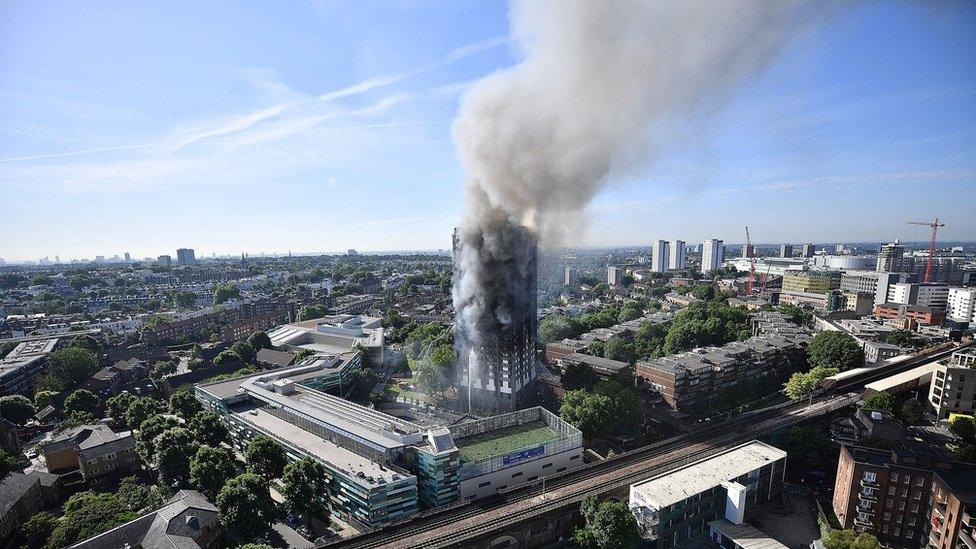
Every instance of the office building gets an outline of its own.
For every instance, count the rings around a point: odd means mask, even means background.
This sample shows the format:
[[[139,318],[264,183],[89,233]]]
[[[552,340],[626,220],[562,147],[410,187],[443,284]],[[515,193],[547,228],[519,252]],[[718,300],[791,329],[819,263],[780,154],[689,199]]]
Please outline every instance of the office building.
[[[172,265],[172,260],[171,256],[167,255],[159,255],[156,262],[162,266],[168,267]]]
[[[897,238],[893,243],[883,244],[878,255],[876,270],[880,272],[905,272],[904,256],[905,248]]]
[[[281,443],[290,459],[311,458],[323,463],[329,474],[329,498],[333,514],[362,527],[374,527],[414,515],[420,508],[431,508],[458,501],[470,501],[579,466],[582,461],[582,440],[580,432],[551,413],[538,407],[448,426],[422,426],[314,389],[325,372],[318,364],[303,364],[235,379],[195,386],[196,397],[224,418],[236,448],[243,450],[252,436],[263,434]]]
[[[807,258],[812,258],[815,254],[815,246],[811,243],[805,243],[802,247],[802,257]]]
[[[611,286],[620,286],[622,282],[622,278],[623,270],[621,267],[607,265],[607,284]]]
[[[947,299],[947,318],[955,322],[966,323],[970,323],[976,326],[976,288],[958,288],[954,287],[949,289]]]
[[[752,441],[630,486],[629,508],[636,519],[646,545],[658,549],[691,546],[709,536],[709,523],[722,518],[736,525],[743,524],[746,513],[781,493],[784,483],[787,453],[763,442]]]
[[[669,245],[667,241],[661,240],[657,240],[652,247],[652,256],[651,269],[653,272],[662,273],[667,272],[669,265]]]
[[[180,265],[187,265],[195,263],[195,254],[193,249],[182,248],[177,250],[177,263]]]
[[[788,258],[792,257],[793,253],[793,246],[790,244],[782,244],[780,247],[780,251],[779,256],[782,258]]]
[[[927,307],[912,305],[906,305],[898,303],[884,303],[875,306],[873,312],[874,316],[882,319],[895,320],[904,320],[923,325],[932,325],[939,326],[943,324],[945,320],[945,312]]]
[[[721,267],[724,261],[724,244],[722,240],[710,239],[703,242],[702,250],[701,271],[704,274]]]
[[[928,399],[932,407],[932,412],[940,419],[945,419],[954,413],[970,415],[976,414],[976,350],[971,347],[953,353],[950,357],[936,363],[933,379],[930,385]]]
[[[907,273],[881,272],[870,270],[847,270],[841,274],[840,289],[846,292],[856,293],[861,292],[870,292],[873,296],[875,305],[882,304],[890,301],[889,291],[892,285],[898,283],[906,283],[915,281],[915,275]]]
[[[42,449],[48,472],[64,472],[78,470],[87,482],[95,484],[112,479],[117,479],[139,468],[139,459],[135,449],[135,440],[130,431],[115,432],[105,424],[84,425],[64,431],[43,445]]]
[[[877,259],[875,256],[858,255],[846,254],[842,255],[830,254],[822,254],[815,257],[811,263],[812,266],[827,269],[848,271],[849,270],[874,270]]]
[[[826,294],[831,291],[840,287],[841,274],[839,271],[827,270],[795,270],[793,271],[787,271],[783,278],[782,288],[784,292],[798,292],[818,294]]]
[[[571,287],[577,286],[578,282],[578,274],[577,270],[573,267],[568,266],[564,268],[564,285]]]
[[[930,308],[935,310],[946,311],[948,302],[949,287],[943,283],[895,283],[890,286],[888,299],[890,303],[895,303]]]
[[[963,549],[976,549],[976,489],[973,484],[976,477],[976,467],[972,464],[955,463],[950,470],[938,470],[934,472],[932,480],[931,506],[932,508],[928,523],[929,531],[927,546],[942,549],[958,548]]]
[[[671,240],[669,246],[670,247],[669,254],[669,262],[668,266],[670,270],[675,270],[675,271],[684,269],[686,248],[685,250],[685,242],[681,240]]]
[[[378,364],[384,363],[386,357],[385,330],[382,326],[382,319],[363,315],[330,315],[324,317],[281,325],[267,332],[275,349],[296,352],[311,351],[316,355],[325,356],[347,360],[350,353],[354,353],[357,347],[364,350],[370,362]]]
[[[933,471],[950,471],[956,468],[950,456],[922,442],[907,440],[888,450],[849,445],[841,445],[832,503],[833,509],[842,527],[875,535],[884,545],[899,547],[927,547],[926,532],[930,520]]]

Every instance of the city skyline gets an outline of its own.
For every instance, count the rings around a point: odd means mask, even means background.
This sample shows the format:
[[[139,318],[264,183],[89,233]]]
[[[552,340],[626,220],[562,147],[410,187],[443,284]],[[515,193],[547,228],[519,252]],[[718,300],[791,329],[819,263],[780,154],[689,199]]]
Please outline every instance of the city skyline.
[[[0,256],[11,262],[59,256],[63,259],[130,253],[135,257],[155,257],[188,245],[207,257],[262,250],[302,253],[335,250],[447,250],[463,209],[463,177],[449,132],[460,95],[478,78],[516,63],[505,10],[494,3],[340,8],[327,4],[255,5],[230,22],[218,4],[175,10],[107,2],[55,9],[48,3],[5,4],[0,72],[0,201],[5,205]],[[745,83],[716,114],[673,124],[674,143],[656,165],[617,177],[589,208],[586,220],[569,219],[575,241],[556,243],[567,246],[625,246],[678,237],[693,245],[711,237],[737,243],[747,223],[756,242],[926,241],[928,230],[905,222],[941,218],[940,241],[976,239],[976,150],[976,63],[966,52],[975,48],[976,7],[959,2],[932,9],[913,4],[870,4],[840,11],[822,26],[797,39],[757,78]],[[186,16],[202,21],[199,27],[184,27]]]

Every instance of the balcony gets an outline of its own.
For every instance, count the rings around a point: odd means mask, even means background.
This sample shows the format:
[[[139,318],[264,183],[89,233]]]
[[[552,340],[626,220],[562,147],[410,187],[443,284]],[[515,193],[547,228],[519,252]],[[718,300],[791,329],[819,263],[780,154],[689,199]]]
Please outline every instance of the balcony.
[[[976,517],[968,510],[962,514],[962,524],[967,527],[971,528],[976,527]]]
[[[863,487],[873,488],[876,489],[880,488],[880,486],[877,482],[876,480],[872,481],[862,478],[860,481],[860,485]]]
[[[855,528],[859,527],[863,529],[873,529],[874,527],[873,523],[868,520],[866,520],[859,516],[855,516],[854,521]]]
[[[960,529],[958,535],[958,539],[962,544],[966,546],[970,549],[976,549],[976,541],[972,536],[971,532],[968,532],[964,529]]]
[[[858,493],[858,496],[861,501],[877,502],[878,498],[877,494],[873,491],[863,491]]]
[[[855,508],[858,513],[862,513],[873,516],[877,514],[873,507],[859,505]]]

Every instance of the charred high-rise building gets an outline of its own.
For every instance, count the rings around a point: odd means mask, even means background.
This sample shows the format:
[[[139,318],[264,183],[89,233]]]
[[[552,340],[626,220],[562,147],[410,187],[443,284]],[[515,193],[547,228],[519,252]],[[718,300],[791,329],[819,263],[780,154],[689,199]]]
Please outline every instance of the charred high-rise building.
[[[473,410],[515,410],[525,406],[536,374],[535,344],[537,333],[537,238],[530,229],[506,221],[491,223],[489,227],[455,230],[453,247],[454,257],[455,342],[458,353],[458,376],[462,400]]]

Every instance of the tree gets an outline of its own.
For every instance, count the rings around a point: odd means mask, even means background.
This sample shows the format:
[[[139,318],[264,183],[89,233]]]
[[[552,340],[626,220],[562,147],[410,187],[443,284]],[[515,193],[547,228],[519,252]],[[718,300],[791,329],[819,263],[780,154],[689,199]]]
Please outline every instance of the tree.
[[[212,360],[215,365],[221,365],[225,363],[233,362],[242,360],[241,356],[229,349],[221,352]]]
[[[116,496],[110,493],[97,494],[89,491],[76,494],[70,497],[65,504],[64,508],[65,512],[63,520],[59,522],[48,540],[47,547],[66,547],[134,519],[137,515],[132,512],[123,510]]]
[[[350,399],[358,401],[363,401],[368,398],[373,387],[377,384],[378,378],[371,368],[364,368],[353,371],[350,375],[350,386],[351,384]]]
[[[33,401],[36,409],[40,410],[50,404],[53,398],[59,395],[59,392],[55,391],[44,390],[38,391],[34,394],[34,399]]]
[[[151,465],[156,456],[155,438],[165,431],[172,428],[179,427],[179,422],[173,418],[157,414],[149,417],[142,422],[136,435],[136,449],[145,464]]]
[[[328,488],[327,477],[327,472],[324,466],[317,461],[306,458],[289,464],[285,469],[281,479],[284,486],[282,494],[285,499],[285,504],[290,512],[306,517],[313,516],[322,517],[327,509],[325,502]]]
[[[200,446],[190,461],[189,472],[190,484],[211,499],[216,498],[227,481],[236,475],[236,469],[233,458],[229,451],[223,448],[217,448],[209,446]]]
[[[819,389],[824,379],[838,373],[838,369],[834,368],[827,368],[818,366],[805,373],[793,373],[784,386],[784,391],[788,397],[794,400],[800,400],[811,396],[815,391]]]
[[[281,447],[275,440],[263,435],[257,435],[251,439],[244,454],[248,470],[260,476],[269,481],[281,476],[288,459]]]
[[[64,401],[64,409],[68,412],[86,412],[96,416],[99,406],[99,397],[87,389],[79,389],[70,394]]]
[[[56,434],[63,432],[64,430],[71,429],[85,425],[89,425],[95,423],[96,419],[94,415],[88,412],[82,412],[76,411],[70,413],[59,422],[54,428],[53,433]]]
[[[17,425],[24,425],[27,421],[33,417],[36,411],[32,402],[23,395],[9,395],[0,397],[0,416]]]
[[[889,394],[882,391],[874,394],[865,400],[863,408],[869,411],[892,412],[894,405],[894,398]]]
[[[788,430],[784,445],[790,456],[795,456],[792,461],[802,471],[823,469],[826,463],[830,463],[828,458],[831,451],[836,458],[836,452],[830,443],[829,436],[821,429],[816,426],[794,426]]]
[[[559,314],[555,314],[544,317],[539,323],[538,330],[538,335],[543,343],[551,343],[578,336],[582,331],[582,327],[580,323],[564,315]]]
[[[271,497],[266,481],[259,475],[252,473],[245,473],[227,481],[217,496],[216,504],[221,522],[227,527],[237,531],[244,537],[250,539],[257,538],[268,530],[275,519],[276,511],[275,504]]]
[[[583,389],[589,390],[599,381],[599,377],[590,365],[583,363],[572,363],[567,365],[561,376],[561,380],[563,388],[568,391]]]
[[[142,397],[134,400],[130,405],[126,413],[125,420],[130,428],[140,429],[143,422],[154,415],[161,414],[166,412],[166,407],[158,400],[148,397]]]
[[[632,431],[640,427],[643,416],[642,402],[640,397],[632,386],[622,384],[612,378],[611,380],[599,382],[594,389],[595,394],[607,397],[611,403],[610,416],[611,420],[609,428],[613,431]]]
[[[203,411],[203,406],[193,395],[190,391],[176,391],[170,396],[169,407],[171,413],[177,415],[187,421],[191,420],[195,415]]]
[[[225,284],[221,284],[216,287],[214,292],[213,303],[214,305],[218,305],[241,296],[240,290],[236,284],[230,283]]]
[[[165,360],[161,361],[157,361],[153,366],[150,377],[157,380],[161,379],[170,374],[176,373],[179,365],[174,361]]]
[[[233,344],[229,350],[239,356],[244,362],[251,362],[255,359],[257,350],[246,342],[242,341]]]
[[[643,316],[643,311],[639,304],[632,303],[624,306],[621,310],[618,316],[618,322],[622,323],[637,319]]]
[[[49,512],[45,511],[41,511],[34,514],[28,521],[21,525],[20,530],[20,534],[24,541],[23,545],[30,549],[39,549],[43,547],[55,529],[58,523],[57,519]]]
[[[40,390],[64,391],[77,385],[97,372],[99,368],[98,359],[94,352],[83,348],[69,346],[51,353],[47,360],[46,373],[38,378],[36,388]]]
[[[584,438],[590,440],[601,437],[606,435],[609,429],[613,404],[608,396],[588,393],[582,390],[566,392],[559,413],[561,418],[573,425],[582,432]]]
[[[218,446],[222,443],[226,442],[228,437],[228,430],[218,414],[210,411],[203,411],[193,416],[188,422],[188,426],[197,442],[209,446]]]
[[[917,399],[908,399],[902,404],[900,411],[900,417],[903,422],[908,425],[920,425],[924,418],[924,407]]]
[[[177,487],[189,484],[190,466],[190,457],[196,453],[197,445],[190,431],[182,427],[176,427],[165,430],[153,440],[156,453],[155,459],[161,482],[169,486]]]
[[[6,451],[7,450],[0,449],[0,481],[8,474],[14,471],[18,471],[23,468],[17,458]]]
[[[106,399],[106,409],[108,416],[112,418],[117,422],[123,425],[128,425],[126,415],[130,406],[137,398],[127,391]]]
[[[958,414],[950,418],[949,430],[966,444],[971,444],[976,442],[976,423],[973,416]]]
[[[301,308],[299,312],[299,316],[298,320],[301,321],[309,320],[323,317],[328,314],[328,309],[323,305],[308,305]]]
[[[67,347],[74,347],[88,350],[97,355],[102,352],[102,346],[100,342],[90,335],[74,337],[68,344]]]
[[[574,531],[573,540],[583,547],[610,548],[621,548],[634,547],[642,537],[636,521],[625,502],[609,501],[597,502],[596,496],[588,496],[581,505],[581,512],[584,516],[585,526]]]
[[[604,351],[603,356],[608,359],[628,363],[632,363],[636,358],[632,344],[627,343],[620,337],[614,336],[607,341],[604,347]]]
[[[152,492],[150,486],[140,483],[137,478],[132,476],[121,479],[116,495],[120,503],[125,509],[135,512],[139,512],[149,504]]]
[[[844,530],[832,530],[823,537],[823,543],[826,549],[881,549],[881,545],[875,536],[865,533],[859,533],[849,529]]]
[[[714,284],[696,284],[692,289],[692,295],[696,298],[703,301],[711,301],[715,299],[716,295],[716,290]]]
[[[863,366],[864,362],[864,354],[863,350],[854,338],[845,333],[837,331],[825,331],[816,335],[808,348],[810,365],[814,367],[837,368],[840,372]]]
[[[259,331],[252,334],[247,341],[250,346],[256,351],[263,349],[272,349],[272,343],[270,338],[266,332],[262,331]]]

